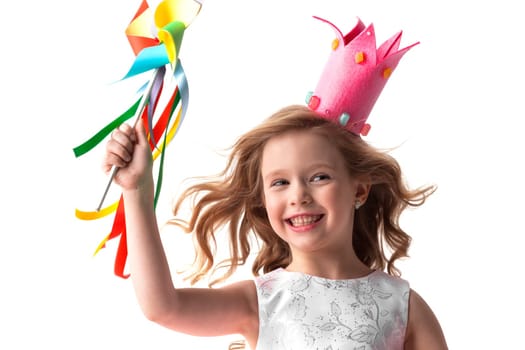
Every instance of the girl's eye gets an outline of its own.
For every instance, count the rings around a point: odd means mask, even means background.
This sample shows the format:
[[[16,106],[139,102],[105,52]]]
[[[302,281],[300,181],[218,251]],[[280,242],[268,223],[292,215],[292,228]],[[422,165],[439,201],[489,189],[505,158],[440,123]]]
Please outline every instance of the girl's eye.
[[[288,183],[287,181],[283,179],[278,179],[280,180],[276,180],[272,182],[271,183],[272,188],[274,186],[282,186],[287,184]]]
[[[315,174],[311,179],[311,181],[316,182],[330,179],[330,176],[326,174]]]

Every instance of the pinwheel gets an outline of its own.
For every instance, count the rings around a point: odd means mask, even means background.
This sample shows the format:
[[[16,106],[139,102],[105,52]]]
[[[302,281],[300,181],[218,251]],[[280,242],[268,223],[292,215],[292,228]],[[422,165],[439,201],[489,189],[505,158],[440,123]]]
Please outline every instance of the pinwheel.
[[[182,39],[185,31],[200,11],[203,3],[192,0],[165,0],[160,2],[153,11],[147,1],[143,0],[125,32],[135,56],[134,62],[122,80],[144,73],[152,72],[152,76],[139,91],[140,97],[124,112],[83,143],[73,149],[75,156],[80,157],[95,148],[117,127],[135,116],[135,122],[142,122],[146,124],[153,159],[159,161],[154,204],[156,206],[161,189],[165,149],[179,129],[186,113],[189,98],[188,85],[179,55]],[[76,209],[75,214],[79,220],[95,220],[115,213],[111,230],[94,251],[96,255],[112,239],[120,239],[117,249],[114,265],[114,274],[125,279],[130,276],[125,271],[127,256],[125,214],[122,198],[103,208],[104,200],[118,168],[113,168],[109,181],[96,212]],[[168,101],[160,112],[156,111],[162,93],[169,93]],[[164,91],[166,79],[174,79],[175,84],[170,91]]]

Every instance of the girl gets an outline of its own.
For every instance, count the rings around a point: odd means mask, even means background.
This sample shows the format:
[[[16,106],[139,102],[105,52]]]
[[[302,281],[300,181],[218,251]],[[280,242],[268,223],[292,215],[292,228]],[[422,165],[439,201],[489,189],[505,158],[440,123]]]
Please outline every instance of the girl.
[[[128,255],[131,278],[140,305],[147,318],[173,330],[199,336],[241,334],[253,350],[298,349],[448,349],[439,322],[425,301],[400,277],[395,265],[397,259],[407,256],[410,238],[399,225],[399,218],[406,206],[420,206],[434,190],[432,186],[411,190],[404,184],[398,163],[390,156],[373,148],[358,136],[319,115],[305,106],[289,106],[279,111],[255,128],[239,138],[233,147],[226,166],[220,177],[189,187],[173,208],[175,217],[185,200],[194,198],[193,213],[187,223],[179,219],[172,221],[195,235],[198,248],[193,283],[216,270],[213,251],[214,233],[224,227],[228,229],[231,255],[226,272],[219,280],[227,278],[250,256],[252,234],[259,244],[252,269],[256,278],[216,288],[175,288],[160,237],[153,204],[154,192],[151,153],[142,122],[135,129],[123,124],[108,141],[103,167],[108,172],[112,166],[121,167],[114,180],[121,186],[126,209]]]

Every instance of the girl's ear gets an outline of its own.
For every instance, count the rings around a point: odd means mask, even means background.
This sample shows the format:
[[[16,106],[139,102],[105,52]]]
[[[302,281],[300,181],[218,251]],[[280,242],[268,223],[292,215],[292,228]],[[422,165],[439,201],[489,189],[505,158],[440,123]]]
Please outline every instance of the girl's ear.
[[[369,194],[371,186],[371,182],[367,179],[363,179],[358,182],[357,183],[355,196],[356,200],[363,204],[365,203]]]

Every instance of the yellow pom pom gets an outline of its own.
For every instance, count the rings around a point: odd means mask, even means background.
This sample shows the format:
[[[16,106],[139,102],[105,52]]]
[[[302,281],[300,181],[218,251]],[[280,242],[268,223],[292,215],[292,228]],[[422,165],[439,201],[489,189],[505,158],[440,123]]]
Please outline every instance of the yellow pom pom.
[[[364,62],[365,58],[364,52],[357,52],[355,55],[355,63],[360,64],[360,63]]]
[[[332,50],[334,51],[338,48],[339,44],[339,38],[338,40],[337,38],[333,40],[332,43]]]
[[[385,68],[383,71],[383,77],[384,79],[388,79],[392,73],[392,68]]]

